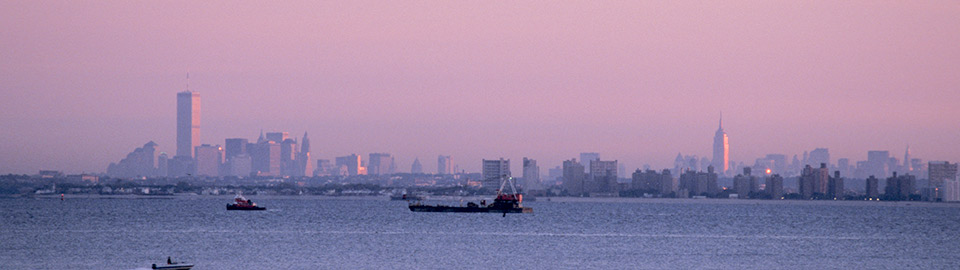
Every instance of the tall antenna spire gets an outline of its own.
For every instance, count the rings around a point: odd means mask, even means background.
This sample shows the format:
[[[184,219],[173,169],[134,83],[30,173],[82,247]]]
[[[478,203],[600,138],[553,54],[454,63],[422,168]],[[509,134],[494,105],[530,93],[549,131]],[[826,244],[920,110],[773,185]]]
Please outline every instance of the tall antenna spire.
[[[722,111],[720,111],[719,127],[721,130],[722,128]]]
[[[189,78],[190,80],[189,72],[187,72],[186,81],[186,90],[188,91],[190,90],[189,85]]]

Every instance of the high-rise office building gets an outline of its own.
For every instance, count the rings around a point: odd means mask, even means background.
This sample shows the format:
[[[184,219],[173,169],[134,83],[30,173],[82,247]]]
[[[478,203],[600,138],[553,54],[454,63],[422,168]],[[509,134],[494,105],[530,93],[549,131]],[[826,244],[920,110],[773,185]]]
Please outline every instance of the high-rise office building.
[[[665,196],[670,194],[675,191],[677,183],[669,170],[665,170],[661,173],[650,169],[644,170],[637,169],[632,175],[632,180],[630,184],[630,189],[639,190],[647,192],[651,192]]]
[[[316,167],[313,173],[314,176],[319,176],[338,175],[340,173],[331,161],[327,159],[318,159],[316,163]]]
[[[945,180],[943,184],[942,201],[947,202],[953,202],[960,201],[960,182],[956,178],[951,180]]]
[[[739,174],[734,177],[734,191],[738,194],[738,198],[743,199],[749,198],[755,187],[757,182],[756,177],[751,175],[752,174],[751,167],[743,168],[743,173]]]
[[[766,178],[765,188],[764,189],[765,193],[773,199],[781,199],[783,196],[783,178],[778,174],[774,174]]]
[[[618,179],[618,164],[617,160],[611,161],[594,160],[590,162],[590,176],[591,182],[589,186],[594,187],[590,192],[594,192],[615,193],[619,191],[617,179]]]
[[[763,158],[757,159],[753,167],[760,172],[764,172],[768,169],[770,170],[768,174],[776,174],[785,173],[787,169],[787,165],[786,156],[781,154],[768,154]]]
[[[810,152],[807,161],[807,165],[816,166],[820,164],[826,164],[830,168],[830,156],[828,148],[817,148]]]
[[[388,153],[370,153],[367,168],[367,173],[370,175],[389,175],[395,172],[392,170],[395,166],[394,162],[394,158]]]
[[[659,188],[659,192],[662,196],[666,196],[671,194],[675,192],[677,188],[678,184],[677,179],[673,177],[671,171],[667,169],[663,169],[660,175]]]
[[[347,156],[337,157],[335,160],[335,167],[337,171],[341,172],[346,171],[346,176],[365,175],[366,171],[362,166],[362,157],[356,154],[352,154]]]
[[[300,176],[304,173],[297,173],[299,167],[300,167],[296,159],[298,155],[297,148],[297,141],[291,138],[288,138],[280,143],[280,154],[281,174],[285,176]]]
[[[263,176],[281,176],[281,145],[278,143],[273,141],[260,139],[258,143],[254,144],[248,144],[247,148],[252,160],[252,173]]]
[[[806,165],[802,172],[800,177],[798,180],[799,192],[802,198],[807,199],[812,198],[815,194],[826,195],[829,184],[829,170],[826,166],[826,164],[821,163],[819,168],[813,168],[809,165]]]
[[[720,172],[718,174],[724,175],[729,169],[729,144],[728,137],[722,127],[722,116],[721,116],[718,129],[715,134],[714,138],[713,147],[713,155],[712,166]]]
[[[707,167],[707,172],[698,172],[690,170],[684,172],[679,179],[679,184],[678,197],[685,198],[689,196],[715,196],[719,193],[718,176],[712,165]]]
[[[511,177],[510,160],[501,158],[497,160],[490,160],[482,159],[482,177],[483,179],[482,186],[495,189],[500,187],[502,181],[503,181],[507,178]]]
[[[884,197],[885,196],[887,200],[910,200],[912,195],[916,192],[916,180],[915,176],[907,174],[905,175],[899,175],[895,172],[893,172],[891,177],[887,178]]]
[[[644,171],[640,169],[636,169],[631,175],[631,180],[630,184],[629,189],[634,190],[640,190],[644,191],[657,189],[654,182],[655,178],[649,176],[653,174],[657,174],[656,171],[650,170]]]
[[[848,158],[840,158],[838,159],[837,168],[841,171],[841,175],[844,175],[848,177],[853,177],[853,169]]]
[[[157,175],[161,177],[166,177],[168,172],[168,163],[169,157],[165,152],[161,152],[158,156],[157,161]]]
[[[225,140],[224,150],[225,152],[225,160],[230,160],[234,156],[242,154],[247,154],[246,148],[249,143],[248,139],[242,138],[229,138]]]
[[[454,174],[455,173],[453,164],[453,160],[451,156],[439,155],[438,158],[438,169],[437,174],[444,175]]]
[[[879,178],[885,177],[889,174],[888,165],[890,158],[889,151],[868,151],[868,158],[865,164],[864,172],[867,176],[872,175],[876,176]]]
[[[950,180],[954,180],[957,178],[958,168],[958,163],[954,163],[952,164],[946,161],[940,162],[928,162],[928,171],[929,187],[943,187],[945,181]]]
[[[310,140],[309,140],[307,132],[305,132],[302,138],[301,143],[301,148],[298,154],[296,159],[298,167],[295,176],[310,176],[314,170],[313,171],[312,165],[314,164],[310,161],[311,157]]]
[[[905,173],[912,173],[917,174],[913,172],[915,170],[912,166],[910,156],[910,149],[909,145],[907,145],[905,151],[902,167],[902,171]]]
[[[424,173],[422,165],[417,157],[415,159],[412,165],[411,166],[411,173],[414,174],[422,174]]]
[[[181,156],[177,155],[167,161],[167,169],[168,167],[167,176],[170,177],[181,177],[192,176],[196,174],[196,165],[195,161],[192,157],[188,156]]]
[[[566,189],[567,193],[574,196],[581,195],[585,192],[586,188],[584,166],[575,159],[563,161],[563,170],[561,179],[564,189]]]
[[[289,138],[289,133],[287,132],[269,132],[267,133],[266,134],[266,140],[274,141],[275,142],[279,144]]]
[[[828,198],[832,198],[836,200],[843,200],[844,190],[844,179],[840,175],[840,171],[835,171],[834,177],[829,178],[828,183],[827,194]]]
[[[219,170],[223,161],[224,155],[223,147],[219,145],[214,146],[206,144],[195,147],[195,156],[197,172],[197,175],[202,176],[207,176],[212,177],[219,176]]]
[[[920,177],[921,178],[928,178],[930,174],[924,175],[922,174],[928,170],[928,169],[922,161],[922,159],[917,158],[913,158],[908,162],[910,162],[912,170],[913,170],[911,173]],[[926,168],[927,170],[924,169]]]
[[[563,171],[563,167],[561,166],[557,166],[553,168],[549,168],[548,171],[546,182],[550,185],[558,185],[562,184]]]
[[[155,161],[157,160],[157,144],[151,141],[137,148],[117,163],[111,163],[107,169],[107,174],[116,177],[148,177],[157,175],[157,169]]]
[[[584,153],[580,153],[580,162],[583,166],[585,170],[586,173],[589,173],[591,169],[590,168],[590,162],[595,160],[599,160],[600,158],[599,153],[593,152],[582,152]]]
[[[523,157],[523,176],[522,181],[520,184],[523,189],[530,190],[536,190],[541,189],[540,170],[536,160]]]
[[[201,110],[200,96],[199,92],[186,91],[177,93],[177,149],[176,156],[193,157],[195,147],[200,146],[200,108]]]
[[[866,179],[866,197],[871,198],[879,198],[879,179],[872,175]]]

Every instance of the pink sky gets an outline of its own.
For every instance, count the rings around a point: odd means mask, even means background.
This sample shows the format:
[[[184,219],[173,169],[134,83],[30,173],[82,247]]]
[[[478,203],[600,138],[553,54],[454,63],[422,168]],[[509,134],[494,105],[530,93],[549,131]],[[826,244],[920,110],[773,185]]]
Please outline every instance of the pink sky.
[[[631,170],[646,163],[658,168],[670,166],[677,153],[709,156],[718,115],[723,110],[733,160],[749,164],[766,153],[798,154],[817,147],[829,147],[833,158],[866,159],[867,150],[888,150],[900,158],[907,143],[915,156],[930,160],[960,160],[960,3],[953,1],[622,1],[455,1],[287,2],[276,6],[264,1],[2,1],[0,9],[0,173],[35,173],[40,169],[99,172],[151,139],[168,153],[175,152],[175,93],[185,89],[185,73],[191,73],[190,88],[202,93],[202,143],[221,144],[228,136],[255,139],[259,130],[310,133],[315,157],[328,159],[351,153],[388,152],[395,155],[403,171],[419,156],[427,171],[435,171],[437,154],[449,154],[467,171],[478,171],[481,158],[511,158],[517,174],[523,156],[538,159],[543,171],[583,152],[600,152],[603,159],[619,159]]]

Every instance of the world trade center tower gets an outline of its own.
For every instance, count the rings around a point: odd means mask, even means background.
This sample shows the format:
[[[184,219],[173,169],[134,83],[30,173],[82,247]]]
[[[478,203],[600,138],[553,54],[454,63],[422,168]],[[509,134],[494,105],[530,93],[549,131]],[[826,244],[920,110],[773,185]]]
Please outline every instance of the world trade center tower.
[[[200,97],[199,92],[188,91],[177,93],[177,148],[176,155],[184,157],[193,157],[193,150],[200,145]]]

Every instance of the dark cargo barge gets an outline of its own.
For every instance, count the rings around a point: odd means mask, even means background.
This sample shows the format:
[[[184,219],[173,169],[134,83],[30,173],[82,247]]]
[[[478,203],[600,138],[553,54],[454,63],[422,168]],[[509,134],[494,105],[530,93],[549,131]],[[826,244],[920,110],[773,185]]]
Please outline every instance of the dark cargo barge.
[[[486,201],[481,201],[480,205],[470,202],[465,206],[427,205],[418,202],[414,202],[409,205],[409,209],[413,212],[445,212],[468,213],[504,213],[532,213],[533,209],[529,207],[522,207],[522,194],[518,193],[513,186],[509,178],[501,184],[501,188],[497,190],[497,196],[492,204],[486,205]],[[507,182],[511,183],[512,194],[503,193],[502,191],[504,186]]]

